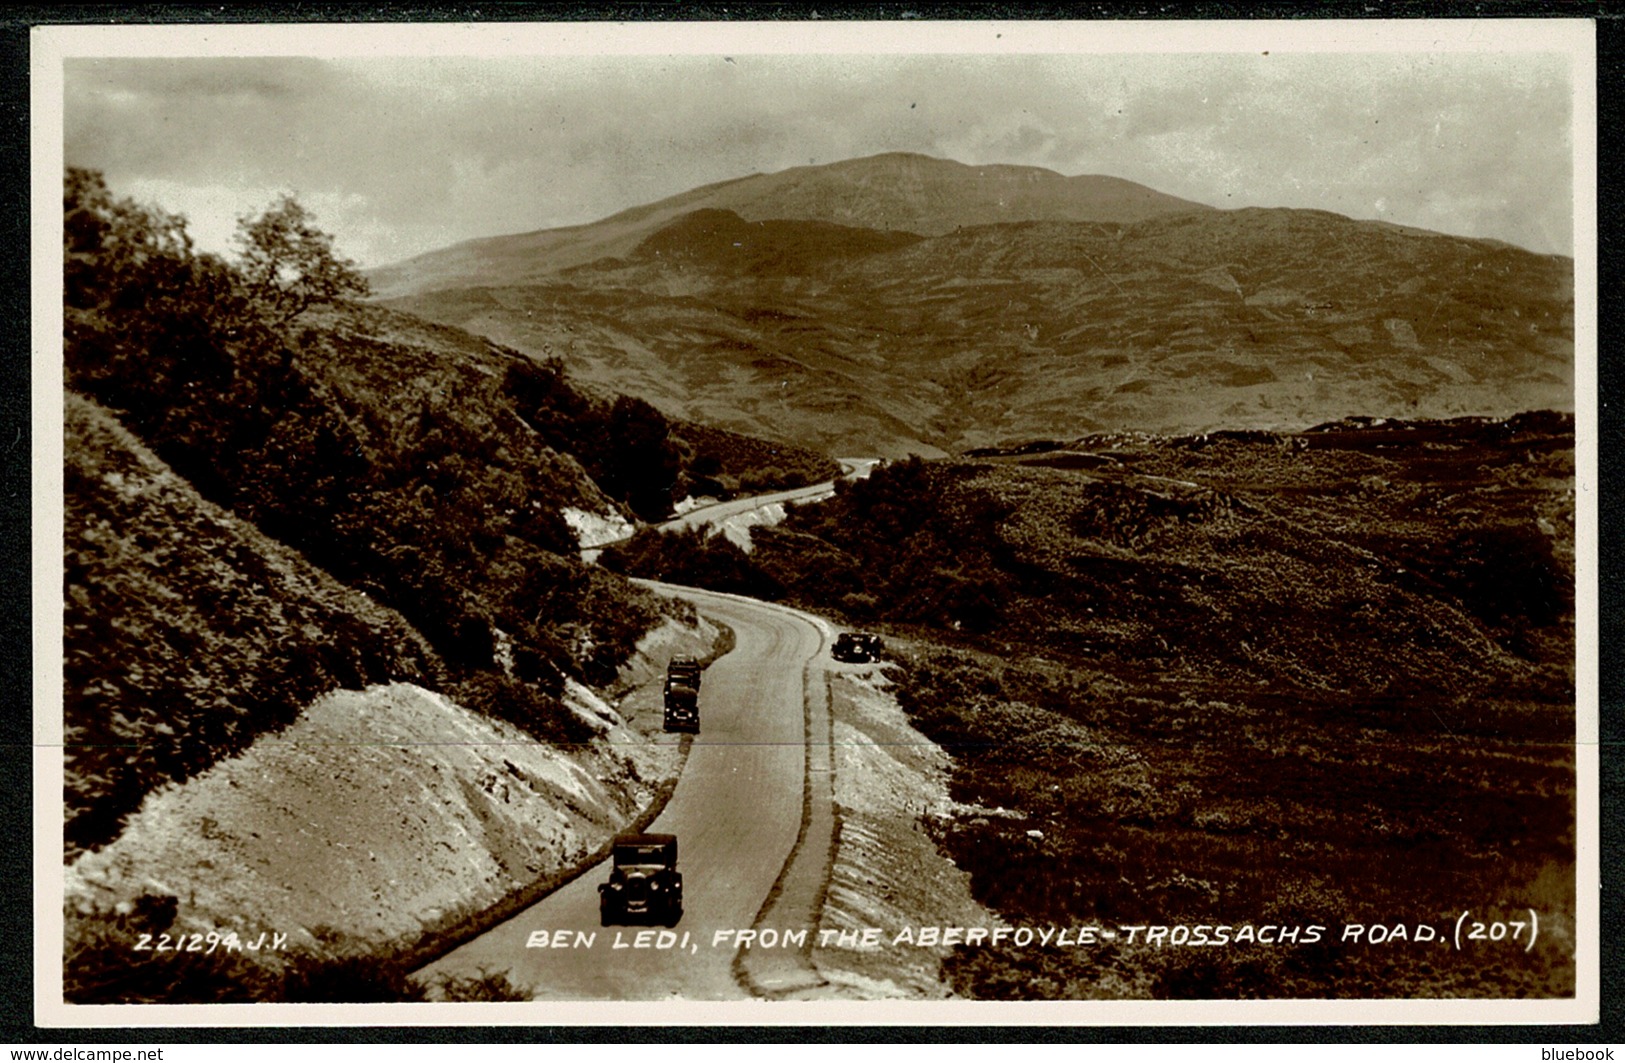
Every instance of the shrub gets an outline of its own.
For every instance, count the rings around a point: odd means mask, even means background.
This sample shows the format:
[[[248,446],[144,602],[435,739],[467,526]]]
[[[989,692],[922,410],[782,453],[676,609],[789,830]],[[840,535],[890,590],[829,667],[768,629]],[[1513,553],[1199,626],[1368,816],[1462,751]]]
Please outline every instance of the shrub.
[[[778,581],[753,563],[749,554],[722,535],[703,528],[669,530],[643,529],[627,542],[607,548],[599,562],[611,572],[775,600],[783,595],[783,587]]]
[[[343,957],[295,965],[287,971],[275,999],[291,1003],[389,1003],[426,1001],[428,996],[423,986],[412,979],[409,972],[399,964],[386,959],[357,956]]]
[[[449,693],[459,704],[488,716],[507,721],[539,741],[561,746],[587,744],[596,734],[589,724],[563,705],[557,697],[547,695],[535,685],[495,672],[485,671],[476,673],[451,687]]]
[[[278,973],[250,961],[242,952],[217,949],[213,951],[156,951],[157,938],[149,940],[152,951],[135,951],[142,934],[163,934],[173,917],[176,898],[146,894],[138,900],[136,910],[128,915],[103,912],[87,915],[68,913],[64,962],[64,1000],[75,1004],[248,1002],[279,999],[282,983]],[[155,924],[147,921],[156,913],[160,921]]]

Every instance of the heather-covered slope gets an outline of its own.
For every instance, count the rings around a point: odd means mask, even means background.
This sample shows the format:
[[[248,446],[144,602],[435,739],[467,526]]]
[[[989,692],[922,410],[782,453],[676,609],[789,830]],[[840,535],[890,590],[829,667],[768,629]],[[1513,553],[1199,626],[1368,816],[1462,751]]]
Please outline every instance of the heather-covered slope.
[[[68,778],[66,834],[69,852],[109,841],[146,793],[164,783],[189,777],[248,745],[258,734],[288,726],[311,699],[328,690],[400,679],[433,685],[446,681],[446,669],[426,641],[397,614],[334,580],[289,548],[205,500],[96,405],[70,393],[66,398],[66,578],[64,731]]]

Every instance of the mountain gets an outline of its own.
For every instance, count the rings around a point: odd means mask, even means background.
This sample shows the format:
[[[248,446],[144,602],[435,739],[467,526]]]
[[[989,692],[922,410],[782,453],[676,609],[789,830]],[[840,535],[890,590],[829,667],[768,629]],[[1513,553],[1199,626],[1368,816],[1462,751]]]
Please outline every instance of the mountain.
[[[415,294],[388,300],[392,305],[535,354],[557,355],[580,378],[645,398],[665,413],[835,453],[938,454],[1015,441],[1117,429],[1176,434],[1231,428],[1293,430],[1351,415],[1394,417],[1504,416],[1533,408],[1573,409],[1573,262],[1505,245],[1310,210],[1254,208],[1222,212],[1166,199],[1132,201],[1167,211],[1090,220],[1009,218],[993,224],[935,225],[935,234],[807,219],[812,188],[870,191],[877,205],[868,213],[830,191],[844,217],[898,219],[897,203],[947,203],[940,184],[907,180],[914,171],[960,176],[970,204],[984,175],[1028,172],[883,157],[780,177],[781,201],[768,199],[758,178],[704,189],[577,230],[512,238],[479,282],[433,280],[420,269]],[[1032,179],[1034,198],[1008,201],[1038,210],[1083,179]],[[713,205],[672,214],[731,193],[767,220]],[[1083,196],[1077,214],[1118,202]],[[539,250],[545,238],[569,253],[555,259]],[[588,246],[604,255],[578,263]]]
[[[922,235],[942,235],[963,226],[1031,220],[1131,222],[1170,213],[1211,209],[1116,177],[1088,175],[1067,177],[1045,169],[1005,165],[975,166],[915,154],[892,153],[822,165],[807,166],[711,184],[586,225],[469,241],[373,271],[369,278],[378,297],[390,299],[463,286],[528,284],[600,258],[622,256],[678,218],[698,211],[727,210],[748,221],[795,220]]]

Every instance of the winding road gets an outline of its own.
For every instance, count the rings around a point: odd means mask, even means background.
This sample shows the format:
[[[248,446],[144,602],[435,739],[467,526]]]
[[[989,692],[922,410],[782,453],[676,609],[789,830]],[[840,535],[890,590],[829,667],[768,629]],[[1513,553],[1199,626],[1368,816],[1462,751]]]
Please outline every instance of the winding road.
[[[803,961],[801,944],[740,949],[736,932],[758,927],[812,933],[828,870],[834,833],[826,667],[832,633],[825,622],[800,611],[729,594],[641,581],[660,593],[682,598],[735,632],[735,647],[705,670],[700,695],[701,731],[693,737],[685,767],[669,802],[648,830],[677,835],[686,911],[674,934],[643,927],[600,927],[597,885],[608,878],[604,865],[591,868],[542,900],[417,972],[431,984],[440,976],[503,972],[543,1000],[719,1000],[806,990],[820,981]],[[719,503],[691,511],[660,526],[666,530],[709,525],[736,536],[751,525],[782,520],[784,503],[826,497],[835,489],[832,481],[788,491]],[[869,475],[874,459],[841,459],[848,479]]]
[[[537,999],[592,1000],[728,999],[750,996],[734,972],[736,948],[732,937],[713,945],[716,931],[751,929],[781,880],[801,883],[774,895],[776,900],[811,909],[808,882],[820,886],[829,854],[829,829],[802,831],[809,784],[808,705],[823,707],[827,627],[795,610],[712,592],[649,583],[659,592],[682,597],[735,631],[736,647],[706,669],[700,695],[701,725],[672,798],[649,830],[678,835],[686,910],[675,936],[687,946],[663,949],[614,946],[635,943],[641,927],[599,927],[597,884],[608,877],[604,867],[594,868],[511,919],[444,956],[420,972],[431,982],[439,975],[506,971],[514,983],[532,987]],[[821,751],[813,759],[819,797],[827,807],[828,756],[826,727]],[[566,948],[526,947],[539,930],[550,943],[561,929]],[[809,926],[811,910],[787,919],[786,925]],[[595,935],[587,947],[575,932]]]

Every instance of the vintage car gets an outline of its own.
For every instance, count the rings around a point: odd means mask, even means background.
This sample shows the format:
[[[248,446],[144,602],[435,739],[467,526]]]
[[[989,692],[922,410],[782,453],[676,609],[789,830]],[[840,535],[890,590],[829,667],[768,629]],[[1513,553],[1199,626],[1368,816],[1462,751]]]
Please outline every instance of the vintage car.
[[[700,683],[703,668],[699,660],[688,656],[677,656],[670,659],[668,665],[666,681],[668,685],[675,683],[683,683],[697,689]]]
[[[699,712],[698,699],[702,668],[696,659],[685,657],[676,657],[669,662],[664,689],[664,730],[697,733],[699,729]]]
[[[601,925],[644,923],[656,923],[669,927],[675,926],[683,915],[683,883],[681,873],[676,870],[678,851],[676,836],[669,834],[634,833],[617,836],[612,845],[610,880],[599,885]]]
[[[666,685],[664,696],[664,729],[669,732],[699,733],[698,688],[677,683]]]
[[[883,651],[883,646],[878,636],[867,633],[843,633],[837,637],[831,652],[832,658],[838,661],[861,663],[871,662],[879,657]]]

